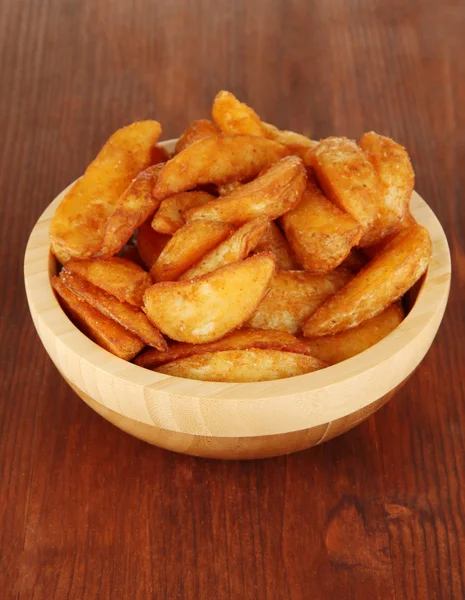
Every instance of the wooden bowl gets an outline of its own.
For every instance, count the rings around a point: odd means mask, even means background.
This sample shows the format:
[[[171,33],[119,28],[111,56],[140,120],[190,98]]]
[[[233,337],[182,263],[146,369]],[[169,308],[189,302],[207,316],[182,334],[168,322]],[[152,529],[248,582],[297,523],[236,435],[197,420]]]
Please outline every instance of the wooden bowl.
[[[50,284],[50,277],[56,273],[57,263],[50,251],[49,230],[52,217],[67,188],[48,207],[39,219],[30,236],[25,255],[25,285],[32,319],[45,349],[59,371],[75,392],[98,413],[121,429],[145,441],[170,450],[199,456],[229,459],[246,459],[275,456],[308,448],[342,434],[362,421],[388,401],[413,372],[428,351],[442,319],[448,296],[451,272],[449,248],[441,225],[428,205],[414,192],[410,208],[417,221],[429,229],[433,244],[433,257],[427,273],[410,293],[411,310],[400,326],[375,346],[348,360],[315,373],[275,381],[248,383],[214,383],[177,378],[147,370],[118,358],[96,345],[75,327],[58,304]],[[175,140],[163,143],[169,150],[173,148]]]

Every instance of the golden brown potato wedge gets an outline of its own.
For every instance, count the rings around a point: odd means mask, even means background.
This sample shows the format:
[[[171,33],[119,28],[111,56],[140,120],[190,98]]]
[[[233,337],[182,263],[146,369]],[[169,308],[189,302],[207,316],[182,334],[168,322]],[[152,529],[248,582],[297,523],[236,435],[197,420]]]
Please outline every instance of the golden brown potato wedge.
[[[162,201],[157,212],[156,212],[152,221],[152,228],[160,233],[172,235],[186,223],[182,214],[189,209],[203,205],[215,199],[215,197],[206,192],[200,191],[192,191],[188,192],[182,192],[169,197]]]
[[[230,225],[218,221],[200,220],[188,223],[176,232],[166,245],[151,269],[150,273],[154,281],[174,281],[187,270],[200,260],[205,255],[217,246],[231,234],[233,230]]]
[[[99,252],[102,246],[108,220],[113,212],[118,201],[136,175],[151,164],[154,147],[161,132],[161,126],[155,121],[145,121],[134,123],[115,132],[106,143],[95,159],[88,167],[83,177],[77,181],[66,195],[55,212],[50,229],[50,239],[53,253],[63,265],[72,258],[88,258]]]
[[[161,334],[149,320],[142,311],[127,303],[120,300],[82,278],[68,271],[66,267],[60,272],[60,277],[65,286],[77,296],[107,317],[111,318],[124,328],[140,338],[143,342],[160,350],[167,350],[168,346]]]
[[[386,247],[361,270],[347,285],[321,305],[309,318],[304,325],[303,332],[306,337],[332,335],[353,327],[377,315],[407,292],[426,270],[432,253],[432,245],[428,231],[420,225],[413,225],[397,234]]]
[[[275,350],[252,349],[246,350],[211,352],[195,355],[160,366],[154,370],[172,376],[207,381],[220,382],[253,382],[279,379],[291,377],[315,371],[327,365],[311,356]]]
[[[226,196],[230,194],[232,192],[238,189],[242,184],[237,181],[233,181],[228,183],[217,185],[217,189],[219,196]]]
[[[137,246],[138,252],[146,268],[150,270],[160,255],[166,245],[171,238],[171,236],[159,233],[153,230],[149,223],[144,223],[139,228],[137,232]]]
[[[117,202],[113,213],[108,219],[102,247],[98,254],[102,256],[112,256],[118,252],[131,237],[137,228],[145,222],[154,212],[160,203],[153,198],[152,192],[157,177],[164,163],[162,163],[150,167],[138,174]]]
[[[174,343],[164,352],[152,348],[139,355],[135,360],[135,364],[147,368],[155,368],[156,366],[201,353],[230,350],[259,349],[272,349],[301,354],[311,354],[307,346],[308,340],[301,341],[286,332],[269,330],[248,329],[244,328],[232,332],[215,342],[200,344]]]
[[[241,102],[231,93],[227,91],[220,91],[215,97],[212,108],[212,117],[218,128],[223,132],[227,134],[244,134],[258,136],[264,136],[264,130],[260,118],[254,110],[246,104]]]
[[[404,315],[402,308],[397,304],[393,304],[378,315],[361,323],[357,327],[332,335],[309,339],[306,342],[311,355],[323,361],[329,365],[337,364],[358,354],[369,348],[384,338],[396,328],[400,324],[403,319]],[[305,338],[301,341],[305,342]]]
[[[349,255],[351,248],[357,244],[362,234],[362,229],[358,222],[327,199],[316,184],[308,181],[306,189],[300,201],[280,219],[290,246],[300,262],[306,270],[318,273],[324,273],[334,270]]]
[[[58,295],[65,310],[65,311],[84,333],[96,343],[113,354],[125,360],[130,360],[142,350],[145,345],[143,341],[137,336],[128,331],[113,320],[104,315],[77,296],[67,288],[58,276],[54,276],[51,281],[52,287]]]
[[[267,137],[283,144],[290,150],[291,154],[299,156],[303,159],[307,155],[309,150],[315,149],[318,144],[318,142],[298,133],[292,131],[280,130],[273,125],[262,122],[262,126],[264,127],[265,137]]]
[[[371,162],[355,142],[346,138],[330,137],[321,141],[315,149],[311,151],[314,169],[319,182],[327,198],[358,221],[366,232],[372,226],[378,209],[378,200],[380,189],[379,181]]]
[[[414,187],[415,175],[408,154],[402,146],[391,139],[372,132],[364,134],[360,141],[360,146],[365,152],[372,164],[378,176],[380,183],[380,193],[378,199],[378,211],[372,226],[363,236],[360,242],[361,247],[368,246],[379,242],[397,230],[406,213]]]
[[[149,274],[142,268],[131,261],[120,257],[112,257],[108,258],[99,258],[83,260],[74,260],[67,263],[67,270],[83,278],[92,284],[102,289],[113,296],[134,306],[140,307],[143,303],[143,295],[146,289],[153,283]]]
[[[348,271],[338,270],[321,276],[303,271],[278,271],[270,283],[270,290],[246,324],[246,326],[258,329],[270,329],[289,332],[293,334],[299,332],[307,317],[323,302],[349,281],[352,276]]]
[[[266,167],[289,154],[286,147],[274,141],[254,136],[240,135],[235,136],[219,135],[220,136],[202,138],[185,149],[167,162],[158,179],[153,193],[157,199],[163,199],[173,194],[188,190],[202,184],[212,183],[218,184],[251,179]]]
[[[263,253],[226,266],[194,280],[177,282],[165,282],[154,285],[146,291],[144,296],[145,312],[153,323],[164,333],[174,340],[192,343],[199,343],[215,341],[234,329],[240,327],[249,317],[259,304],[266,292],[275,267],[275,259],[271,253]]]
[[[239,226],[262,215],[270,219],[275,219],[290,209],[300,200],[306,184],[306,170],[300,158],[293,156],[282,159],[269,167],[253,181],[242,186],[225,197],[216,199],[204,205],[187,211],[184,216],[188,222],[198,219],[208,219],[226,222]]]
[[[268,220],[264,217],[260,217],[247,223],[241,227],[227,239],[202,258],[196,265],[181,275],[180,280],[187,279],[192,279],[211,272],[226,265],[246,258],[256,246],[268,225]]]
[[[180,137],[175,148],[175,154],[178,154],[187,147],[193,143],[203,138],[219,135],[220,131],[210,120],[203,119],[199,120],[193,120]]]
[[[276,258],[276,268],[280,270],[295,270],[300,268],[300,266],[295,256],[294,256],[286,239],[281,232],[278,226],[271,220],[259,242],[255,248],[255,252],[259,252],[270,251],[274,253]]]
[[[302,135],[289,131],[283,131],[270,124],[263,122],[255,111],[248,105],[239,101],[231,92],[225,91],[220,91],[215,98],[212,109],[212,117],[219,129],[226,134],[245,134],[265,137],[281,143],[287,146],[291,154],[295,154],[302,157],[309,149],[314,147],[318,143]]]

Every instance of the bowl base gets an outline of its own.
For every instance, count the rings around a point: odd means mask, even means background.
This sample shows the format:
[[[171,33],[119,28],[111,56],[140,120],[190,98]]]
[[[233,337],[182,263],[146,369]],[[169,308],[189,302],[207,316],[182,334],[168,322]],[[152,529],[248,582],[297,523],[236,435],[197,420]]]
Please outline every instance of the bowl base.
[[[215,437],[194,435],[166,430],[153,425],[143,423],[122,415],[106,407],[93,399],[77,387],[62,374],[69,385],[84,402],[105,419],[123,431],[148,443],[164,449],[198,457],[233,460],[246,460],[275,457],[304,450],[327,441],[346,432],[359,424],[389,401],[394,394],[404,385],[408,378],[387,394],[362,409],[336,420],[307,429],[275,435],[240,437]]]

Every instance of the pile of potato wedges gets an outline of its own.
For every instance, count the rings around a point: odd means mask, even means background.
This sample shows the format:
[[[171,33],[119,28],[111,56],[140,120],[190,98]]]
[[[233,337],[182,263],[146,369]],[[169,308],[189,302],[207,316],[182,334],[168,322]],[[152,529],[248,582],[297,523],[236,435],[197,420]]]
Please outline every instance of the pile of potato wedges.
[[[370,131],[357,142],[339,136],[316,141],[297,133],[281,130],[261,120],[256,112],[227,91],[218,92],[212,107],[212,120],[194,120],[181,135],[172,156],[158,144],[162,126],[156,121],[136,122],[115,132],[57,208],[50,230],[51,249],[61,266],[58,274],[51,283],[66,313],[87,336],[114,355],[167,375],[218,382],[246,382],[270,380],[305,374],[344,361],[376,344],[396,328],[405,316],[402,298],[426,271],[432,250],[429,232],[415,221],[408,209],[414,186],[414,172],[406,149],[391,139]]]

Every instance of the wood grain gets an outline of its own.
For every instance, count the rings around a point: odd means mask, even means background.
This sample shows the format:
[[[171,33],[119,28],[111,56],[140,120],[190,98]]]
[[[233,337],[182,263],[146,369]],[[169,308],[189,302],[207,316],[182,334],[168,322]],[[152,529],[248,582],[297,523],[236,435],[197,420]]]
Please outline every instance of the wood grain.
[[[236,0],[164,1],[3,0],[0,4],[0,131],[1,246],[0,405],[0,591],[5,600],[150,598],[289,599],[457,599],[465,596],[465,532],[463,490],[465,483],[465,344],[465,218],[464,195],[465,7],[459,0],[372,1]],[[52,197],[78,176],[112,130],[135,119],[155,117],[163,121],[165,138],[176,136],[189,120],[207,116],[212,97],[223,86],[250,103],[265,120],[318,137],[336,133],[357,137],[369,128],[393,136],[409,148],[417,175],[417,189],[438,215],[450,241],[454,272],[452,291],[443,325],[425,361],[393,401],[350,433],[309,451],[265,461],[224,463],[181,456],[157,449],[124,434],[87,408],[65,383],[45,354],[28,316],[22,276],[22,258],[29,231]]]

